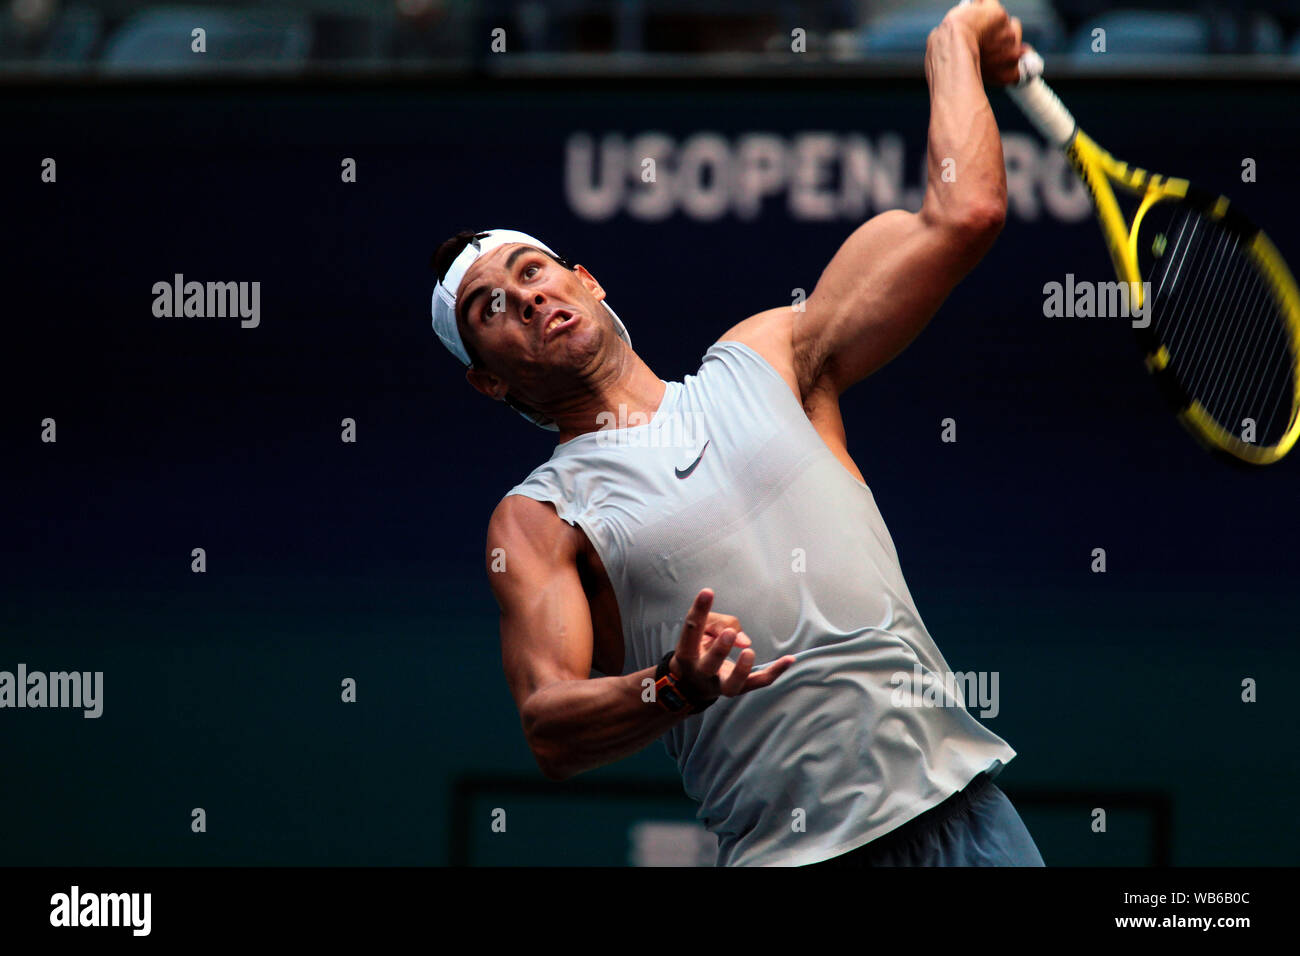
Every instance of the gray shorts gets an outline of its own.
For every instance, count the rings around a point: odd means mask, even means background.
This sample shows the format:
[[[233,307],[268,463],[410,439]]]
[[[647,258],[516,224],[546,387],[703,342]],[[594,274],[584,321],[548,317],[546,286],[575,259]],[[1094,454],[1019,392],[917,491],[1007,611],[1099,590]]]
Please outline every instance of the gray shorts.
[[[986,773],[980,773],[964,789],[895,830],[853,851],[812,866],[829,867],[921,866],[1045,866],[1043,859],[1020,817],[1006,796]]]

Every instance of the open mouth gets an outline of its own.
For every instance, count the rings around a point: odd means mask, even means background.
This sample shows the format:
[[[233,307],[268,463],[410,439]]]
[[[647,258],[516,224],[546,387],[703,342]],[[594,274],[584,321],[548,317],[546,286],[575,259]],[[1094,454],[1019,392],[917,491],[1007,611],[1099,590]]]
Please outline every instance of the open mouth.
[[[548,339],[558,331],[567,327],[573,323],[577,317],[565,310],[559,310],[551,316],[544,331],[544,340]]]

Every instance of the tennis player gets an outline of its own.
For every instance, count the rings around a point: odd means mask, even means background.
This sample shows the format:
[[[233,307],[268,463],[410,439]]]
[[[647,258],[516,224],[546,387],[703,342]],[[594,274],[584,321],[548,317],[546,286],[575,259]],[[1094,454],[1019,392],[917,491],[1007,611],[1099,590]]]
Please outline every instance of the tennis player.
[[[717,865],[1044,865],[1022,821],[993,779],[1016,752],[969,713],[952,683],[946,662],[923,624],[903,577],[893,543],[861,472],[848,453],[838,396],[901,352],[995,241],[1005,216],[1004,164],[999,135],[983,86],[1011,82],[1022,50],[1020,25],[993,0],[953,8],[929,37],[925,66],[931,94],[928,186],[920,212],[888,211],[857,227],[833,256],[802,308],[776,307],[737,323],[708,349],[696,374],[663,381],[640,359],[597,278],[530,235],[510,230],[459,233],[434,255],[433,329],[464,366],[471,386],[558,435],[554,453],[502,498],[488,522],[488,577],[499,604],[504,669],[531,749],[544,776],[559,781],[630,755],[662,737],[705,826],[718,838]]]

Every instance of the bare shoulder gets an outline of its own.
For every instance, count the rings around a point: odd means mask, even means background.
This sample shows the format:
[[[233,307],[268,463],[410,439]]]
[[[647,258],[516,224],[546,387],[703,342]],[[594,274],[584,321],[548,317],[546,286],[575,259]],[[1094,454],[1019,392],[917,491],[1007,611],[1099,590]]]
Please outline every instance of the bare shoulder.
[[[524,558],[526,565],[560,562],[573,562],[578,554],[578,531],[558,516],[553,505],[521,495],[508,495],[498,503],[489,521],[487,537],[488,563],[492,565],[495,548],[506,548],[508,552]]]
[[[749,346],[778,371],[802,404],[806,393],[799,375],[794,346],[794,328],[795,310],[789,307],[778,307],[753,315],[734,326],[721,336],[718,341],[735,341]]]
[[[520,531],[542,530],[566,524],[558,515],[552,505],[523,495],[512,494],[504,497],[495,507],[489,521],[489,533],[508,534]]]

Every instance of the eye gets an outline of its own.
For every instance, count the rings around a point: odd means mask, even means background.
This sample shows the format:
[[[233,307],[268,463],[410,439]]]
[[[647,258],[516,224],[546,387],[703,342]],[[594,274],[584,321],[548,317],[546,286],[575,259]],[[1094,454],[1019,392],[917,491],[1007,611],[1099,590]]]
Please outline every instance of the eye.
[[[534,271],[540,271],[541,267],[539,263],[534,262],[526,266],[524,270],[524,275],[529,278]],[[493,310],[486,306],[480,311],[479,319],[480,323],[486,322],[488,316]]]

